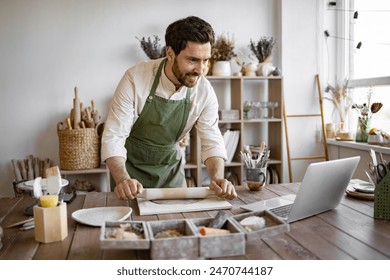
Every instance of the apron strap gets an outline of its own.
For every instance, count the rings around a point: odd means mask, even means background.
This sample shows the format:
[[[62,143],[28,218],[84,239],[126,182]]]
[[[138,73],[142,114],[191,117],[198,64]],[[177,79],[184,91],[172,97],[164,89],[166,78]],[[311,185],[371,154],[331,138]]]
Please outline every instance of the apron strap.
[[[189,115],[190,105],[190,101],[191,89],[189,88],[187,88],[186,95],[185,104],[184,102],[185,110],[186,114],[184,114],[180,129],[178,130],[178,134],[176,135],[176,139],[178,139],[183,131],[187,122]]]

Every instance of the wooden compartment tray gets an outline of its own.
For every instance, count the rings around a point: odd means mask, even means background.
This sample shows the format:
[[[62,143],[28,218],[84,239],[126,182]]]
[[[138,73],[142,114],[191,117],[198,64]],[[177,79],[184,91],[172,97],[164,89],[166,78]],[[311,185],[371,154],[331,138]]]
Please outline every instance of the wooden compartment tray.
[[[139,221],[117,221],[113,222],[107,221],[101,226],[100,245],[101,249],[150,249],[150,240],[149,233],[146,229],[146,223]],[[143,238],[137,239],[121,239],[119,233],[119,238],[109,237],[114,231],[122,228],[128,226],[128,225],[132,226],[136,226],[142,229]]]
[[[245,255],[245,234],[236,224],[229,220],[226,221],[222,227],[222,229],[227,229],[232,233],[220,235],[214,235],[204,236],[199,233],[199,230],[201,227],[209,225],[213,218],[199,218],[197,219],[190,219],[189,221],[195,229],[197,236],[199,236],[199,256],[202,258],[211,258],[242,255]]]
[[[199,240],[193,227],[191,227],[188,220],[184,219],[174,220],[151,221],[147,222],[146,226],[150,236],[151,244],[150,253],[151,259],[199,259]],[[155,237],[160,233],[172,229],[176,230],[182,234],[182,236],[176,237],[169,237],[159,238]]]
[[[268,237],[285,232],[289,231],[289,224],[284,221],[266,209],[261,211],[249,212],[241,214],[234,215],[228,218],[234,223],[235,223],[240,230],[244,232],[248,241],[257,240]],[[249,217],[251,216],[257,216],[261,217],[265,219],[265,227],[261,229],[257,230],[251,230],[253,231],[248,230],[239,223],[245,218]]]

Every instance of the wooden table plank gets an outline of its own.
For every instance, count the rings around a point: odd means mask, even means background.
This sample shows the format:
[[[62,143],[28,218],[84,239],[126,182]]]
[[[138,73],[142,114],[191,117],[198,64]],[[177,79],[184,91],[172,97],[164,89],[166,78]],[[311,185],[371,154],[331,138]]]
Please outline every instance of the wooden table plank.
[[[373,201],[362,201],[345,196],[340,205],[336,209],[290,224],[290,232],[246,243],[246,255],[229,257],[218,259],[295,259],[390,259],[390,221],[373,219]],[[4,245],[0,252],[0,259],[112,259],[150,259],[149,250],[100,250],[100,227],[93,227],[77,223],[71,217],[71,213],[80,208],[128,205],[134,209],[130,219],[149,221],[171,219],[186,219],[214,217],[220,210],[140,216],[137,206],[136,201],[126,201],[118,200],[113,193],[101,193],[94,192],[78,197],[68,206],[68,236],[64,241],[47,244],[40,244],[34,240],[34,231],[21,232],[19,228],[5,229],[2,241]],[[244,204],[296,192],[300,185],[292,184],[269,185],[257,192],[250,191],[242,186],[237,187],[239,198],[230,201],[234,207],[228,211],[232,215],[245,212],[240,206]],[[33,202],[33,198],[19,197],[17,198],[0,198],[0,225],[4,227],[9,224],[29,218],[22,211]]]
[[[361,242],[355,238],[346,233],[336,229],[332,226],[325,222],[321,219],[317,217],[313,217],[310,221],[306,220],[302,220],[301,224],[303,224],[309,228],[318,235],[335,245],[351,256],[356,259],[364,259],[366,260],[371,259],[388,259],[385,255],[372,248]]]
[[[7,215],[11,212],[15,206],[16,205],[24,198],[21,197],[17,197],[13,198],[0,198],[0,226],[6,227],[4,226],[6,226],[3,222],[3,221]]]
[[[268,238],[264,238],[263,241],[274,251],[280,256],[284,259],[295,260],[305,259],[306,260],[314,260],[318,258],[305,248],[303,247],[294,240],[285,234],[280,234]],[[268,260],[268,255],[267,258]]]
[[[119,260],[135,260],[139,258],[136,250],[113,250],[105,249],[103,250],[102,251],[102,259],[108,260],[112,259]],[[111,192],[112,193],[107,193],[107,206],[130,206],[130,201],[123,200],[119,200],[117,199],[115,194]],[[131,220],[131,217],[128,219]],[[100,228],[99,231],[100,233]]]
[[[72,260],[94,260],[102,258],[102,252],[100,249],[100,228],[91,226],[85,225],[78,223],[76,229],[68,258]],[[83,206],[83,209],[95,207],[102,207],[106,206],[107,200],[107,193],[90,192],[86,196]]]
[[[346,233],[378,251],[387,256],[390,257],[390,241],[389,234],[386,234],[386,231],[390,232],[389,227],[389,221],[381,221],[370,219],[365,215],[358,212],[354,212],[353,216],[344,216],[347,215],[344,210],[344,215],[342,210],[348,208],[342,208],[346,206],[339,205],[337,209],[320,214],[318,217],[322,219],[336,228]]]
[[[23,260],[27,260],[32,259],[39,245],[35,240],[33,230],[21,231],[19,226],[11,228],[6,228],[7,226],[17,222],[25,220],[32,217],[24,214],[25,209],[35,203],[35,199],[31,197],[23,197],[23,199],[16,198],[14,201],[15,203],[12,207],[12,209],[7,216],[3,219],[2,224],[4,228],[4,235],[2,238],[3,247],[0,252],[0,259]]]
[[[309,228],[305,226],[305,224],[299,221],[290,224],[290,232],[285,233],[292,238],[298,243],[316,256],[320,259],[327,260],[334,260],[353,259],[352,257],[343,251],[333,244],[319,236]],[[311,218],[307,218],[308,223],[310,224],[312,223]]]

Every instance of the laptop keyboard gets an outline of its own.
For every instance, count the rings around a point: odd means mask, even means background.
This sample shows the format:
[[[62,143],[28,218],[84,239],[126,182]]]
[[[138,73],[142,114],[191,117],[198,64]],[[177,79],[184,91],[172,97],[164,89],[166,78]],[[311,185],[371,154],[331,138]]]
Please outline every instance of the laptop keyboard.
[[[287,218],[291,210],[293,204],[290,204],[286,205],[274,208],[270,210],[273,213],[278,216],[283,218]]]

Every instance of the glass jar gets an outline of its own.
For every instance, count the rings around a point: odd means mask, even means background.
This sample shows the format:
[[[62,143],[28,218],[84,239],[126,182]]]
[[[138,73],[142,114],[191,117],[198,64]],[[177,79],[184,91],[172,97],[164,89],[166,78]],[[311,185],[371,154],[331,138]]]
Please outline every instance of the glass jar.
[[[357,126],[355,140],[357,142],[362,142],[366,143],[367,142],[370,128],[371,118],[370,118],[366,116],[360,116],[358,117]]]

